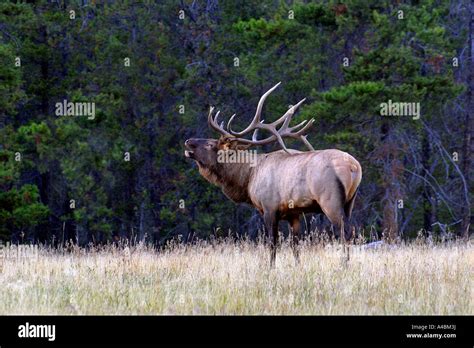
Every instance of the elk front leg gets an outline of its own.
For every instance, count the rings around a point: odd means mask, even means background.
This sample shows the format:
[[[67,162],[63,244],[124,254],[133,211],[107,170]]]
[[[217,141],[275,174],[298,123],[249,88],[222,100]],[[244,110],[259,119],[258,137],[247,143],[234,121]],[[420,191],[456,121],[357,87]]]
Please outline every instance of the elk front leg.
[[[299,216],[296,216],[292,218],[290,222],[292,235],[291,236],[291,243],[296,263],[299,263],[299,250],[298,245],[299,241],[300,229],[300,223]]]
[[[272,212],[264,212],[264,218],[265,226],[268,234],[268,238],[270,246],[270,265],[272,268],[275,264],[276,255],[276,251],[278,236],[278,222],[276,218],[276,213]]]

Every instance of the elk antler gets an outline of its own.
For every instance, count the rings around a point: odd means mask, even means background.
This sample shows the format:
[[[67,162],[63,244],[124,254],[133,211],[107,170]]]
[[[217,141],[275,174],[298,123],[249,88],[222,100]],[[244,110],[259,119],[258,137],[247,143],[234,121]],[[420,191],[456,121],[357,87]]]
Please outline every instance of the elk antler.
[[[224,135],[224,136],[232,138],[234,136],[224,130],[223,125],[223,121],[220,126],[217,121],[220,113],[220,109],[216,114],[215,117],[212,116],[214,108],[215,107],[211,106],[210,109],[208,116],[208,122],[209,126],[218,132]],[[232,117],[236,116],[234,114]]]
[[[281,84],[281,81],[264,93],[259,101],[255,115],[250,124],[243,130],[239,132],[234,132],[231,128],[231,124],[236,115],[232,115],[227,124],[227,130],[224,129],[223,121],[220,126],[217,121],[220,111],[217,112],[215,118],[212,117],[213,107],[211,107],[208,118],[208,122],[210,126],[223,135],[241,143],[253,145],[262,145],[277,141],[284,151],[289,152],[284,143],[283,138],[300,138],[311,151],[315,150],[303,134],[313,123],[315,119],[311,119],[308,123],[306,120],[293,127],[288,127],[296,110],[305,100],[303,99],[295,105],[290,107],[286,113],[273,123],[267,124],[260,120],[263,105],[267,96]],[[266,130],[273,134],[269,137],[264,139],[258,140],[257,136],[260,129]],[[241,138],[245,135],[253,131],[252,140]],[[276,128],[281,125],[279,129]]]

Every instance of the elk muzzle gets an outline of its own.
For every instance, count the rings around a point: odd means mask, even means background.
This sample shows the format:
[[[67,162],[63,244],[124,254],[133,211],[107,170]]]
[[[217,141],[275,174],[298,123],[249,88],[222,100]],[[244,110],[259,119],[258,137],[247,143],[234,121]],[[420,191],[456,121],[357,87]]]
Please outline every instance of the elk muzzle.
[[[185,141],[185,151],[184,153],[186,158],[193,158],[194,152],[195,148],[196,150],[197,145],[194,139],[189,139]]]

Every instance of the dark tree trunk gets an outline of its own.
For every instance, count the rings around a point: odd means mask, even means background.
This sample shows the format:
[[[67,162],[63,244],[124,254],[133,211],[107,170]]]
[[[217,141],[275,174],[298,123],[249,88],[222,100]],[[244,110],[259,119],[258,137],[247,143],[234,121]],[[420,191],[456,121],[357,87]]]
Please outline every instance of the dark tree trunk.
[[[434,208],[433,191],[429,185],[424,182],[423,187],[423,226],[424,230],[428,232],[432,230],[432,226],[434,222]],[[428,181],[427,175],[425,175],[425,170],[429,170],[430,166],[431,148],[427,132],[423,133],[421,158],[422,164],[422,171],[421,175],[425,177]]]
[[[397,202],[400,198],[399,187],[400,183],[398,175],[398,166],[400,162],[398,158],[398,151],[396,147],[397,146],[393,141],[393,135],[389,123],[384,122],[381,127],[381,141],[383,161],[382,185],[384,192],[382,212],[383,213],[382,224],[382,228],[386,239],[391,242],[395,241],[398,237],[398,209]]]
[[[470,9],[469,29],[468,52],[467,70],[468,74],[466,83],[467,87],[466,114],[465,119],[464,148],[464,154],[462,164],[462,170],[464,174],[467,186],[467,194],[469,198],[469,202],[467,202],[463,210],[463,217],[460,234],[465,238],[468,238],[470,233],[472,233],[474,222],[474,218],[472,210],[470,206],[471,204],[470,196],[472,195],[471,168],[473,161],[474,145],[472,139],[474,136],[474,71],[474,0],[471,0]]]

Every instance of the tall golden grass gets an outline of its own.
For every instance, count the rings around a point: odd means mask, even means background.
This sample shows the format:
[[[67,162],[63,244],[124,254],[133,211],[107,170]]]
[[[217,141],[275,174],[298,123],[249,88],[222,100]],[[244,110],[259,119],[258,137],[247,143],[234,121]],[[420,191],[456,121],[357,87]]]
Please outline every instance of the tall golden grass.
[[[15,257],[14,247],[10,247],[10,254],[0,260],[0,314],[252,314],[304,314],[319,315],[380,314],[474,314],[474,256],[472,243],[452,243],[440,245],[418,244],[386,246],[374,249],[351,245],[350,258],[346,263],[339,244],[315,245],[304,242],[301,246],[301,261],[296,264],[290,247],[284,243],[278,252],[276,266],[270,269],[268,250],[261,244],[225,242],[201,243],[191,246],[174,245],[160,252],[142,245],[134,247],[109,247],[92,250],[76,249],[70,252],[41,249],[35,255]]]

